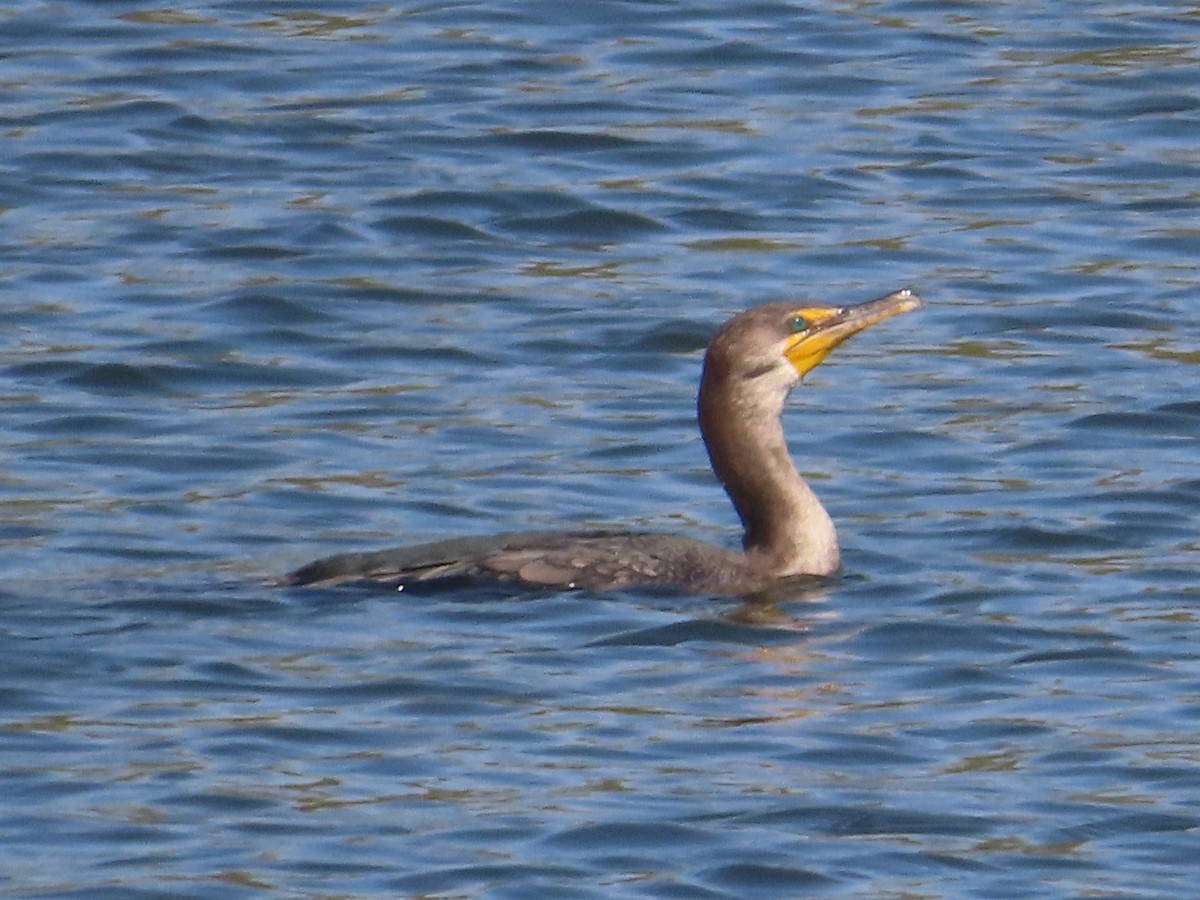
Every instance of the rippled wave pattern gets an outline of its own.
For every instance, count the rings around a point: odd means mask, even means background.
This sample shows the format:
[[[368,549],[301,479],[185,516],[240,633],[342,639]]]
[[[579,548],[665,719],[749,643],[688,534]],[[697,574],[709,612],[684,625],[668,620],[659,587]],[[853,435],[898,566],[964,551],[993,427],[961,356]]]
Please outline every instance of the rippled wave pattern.
[[[0,404],[0,539],[6,564],[0,614],[0,895],[52,897],[895,897],[1194,897],[1199,806],[1200,395],[1200,58],[1196,4],[1060,3],[501,2],[488,4],[18,3],[0,11]],[[379,590],[278,590],[269,579],[318,554],[461,534],[620,521],[735,543],[738,523],[708,469],[692,415],[701,348],[731,311],[780,296],[859,301],[908,284],[927,307],[858,339],[806,380],[786,414],[793,451],[839,524],[847,573],[813,595],[756,604],[642,593],[512,595],[485,589],[411,598]]]

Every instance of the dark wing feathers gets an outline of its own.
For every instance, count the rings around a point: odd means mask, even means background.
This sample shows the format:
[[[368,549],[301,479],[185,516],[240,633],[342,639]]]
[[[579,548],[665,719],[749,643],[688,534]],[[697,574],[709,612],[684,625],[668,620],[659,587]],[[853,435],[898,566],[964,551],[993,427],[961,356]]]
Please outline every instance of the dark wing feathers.
[[[574,539],[584,539],[612,533],[603,531],[582,531],[578,532],[518,532],[479,537],[455,538],[368,552],[345,553],[319,559],[291,572],[281,580],[284,585],[325,585],[357,580],[418,581],[468,576],[475,564],[493,554],[539,546],[546,548],[557,546]]]
[[[695,587],[729,585],[744,582],[748,575],[744,556],[683,536],[592,531],[573,532],[523,532],[476,538],[453,539],[365,553],[350,553],[318,560],[294,571],[283,579],[285,585],[327,585],[350,581],[380,581],[399,585],[460,578],[516,582],[537,587],[614,589],[653,583]]]

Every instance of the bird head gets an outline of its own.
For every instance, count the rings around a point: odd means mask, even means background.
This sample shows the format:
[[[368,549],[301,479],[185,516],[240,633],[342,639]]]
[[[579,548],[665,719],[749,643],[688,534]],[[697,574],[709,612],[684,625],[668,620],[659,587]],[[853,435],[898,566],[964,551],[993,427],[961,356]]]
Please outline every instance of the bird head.
[[[757,307],[738,314],[725,323],[713,338],[706,355],[705,368],[718,382],[767,381],[784,393],[824,360],[833,349],[852,335],[894,315],[920,307],[920,300],[913,292],[903,289],[865,303],[845,306],[828,306],[805,302],[776,302]]]

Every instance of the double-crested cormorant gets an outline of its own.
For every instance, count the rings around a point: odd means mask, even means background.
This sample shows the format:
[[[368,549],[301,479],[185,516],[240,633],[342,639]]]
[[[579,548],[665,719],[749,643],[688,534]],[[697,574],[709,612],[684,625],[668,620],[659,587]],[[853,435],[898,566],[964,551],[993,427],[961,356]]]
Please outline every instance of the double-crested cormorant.
[[[839,554],[834,524],[816,496],[797,472],[788,453],[780,419],[786,395],[838,344],[868,326],[921,305],[917,295],[903,289],[866,303],[835,308],[806,302],[774,302],[735,315],[718,330],[706,352],[698,401],[699,423],[713,468],[745,526],[742,553],[684,536],[609,531],[521,532],[478,538],[453,539],[372,552],[344,554],[317,560],[284,577],[287,585],[326,585],[349,581],[379,581],[399,586],[447,579],[498,580],[545,588],[617,589],[631,586],[664,585],[697,592],[750,593],[791,575],[831,575],[839,569]]]

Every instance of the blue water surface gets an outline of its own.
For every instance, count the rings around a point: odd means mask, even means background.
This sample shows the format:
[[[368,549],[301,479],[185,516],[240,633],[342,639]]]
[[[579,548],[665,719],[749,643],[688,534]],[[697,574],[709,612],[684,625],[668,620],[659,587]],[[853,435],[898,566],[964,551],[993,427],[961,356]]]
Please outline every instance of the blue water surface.
[[[0,11],[0,459],[0,897],[116,897],[1181,897],[1195,896],[1200,805],[1200,539],[1200,268],[1200,11],[1193,3],[700,3],[659,0],[394,4],[233,2],[159,6],[119,2],[20,2]],[[770,603],[652,593],[458,591],[415,598],[378,588],[278,589],[272,579],[319,554],[463,534],[619,522],[737,545],[737,519],[709,470],[692,412],[701,354],[716,325],[740,308],[778,298],[857,302],[908,285],[927,305],[855,339],[805,380],[785,414],[794,456],[839,525],[846,572],[838,582]]]

